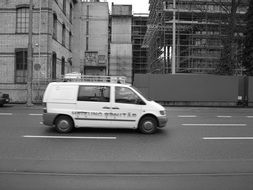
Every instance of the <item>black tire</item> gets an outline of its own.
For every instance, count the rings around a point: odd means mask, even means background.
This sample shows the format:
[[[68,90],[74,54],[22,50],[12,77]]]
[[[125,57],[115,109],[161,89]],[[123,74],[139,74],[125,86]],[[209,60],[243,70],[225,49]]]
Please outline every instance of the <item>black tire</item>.
[[[155,118],[150,116],[145,116],[147,117],[142,118],[139,124],[138,128],[141,133],[148,134],[152,134],[156,132],[158,124],[156,119]]]
[[[57,131],[57,132],[62,133],[68,133],[72,131],[74,127],[74,124],[72,120],[69,116],[60,116],[56,119],[55,123],[55,127]]]

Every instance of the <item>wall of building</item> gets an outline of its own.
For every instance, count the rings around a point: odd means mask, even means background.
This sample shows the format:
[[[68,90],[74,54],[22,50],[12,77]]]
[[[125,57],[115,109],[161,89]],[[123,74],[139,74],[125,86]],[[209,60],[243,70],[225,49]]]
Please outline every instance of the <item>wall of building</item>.
[[[74,8],[76,1],[70,0],[66,0],[66,13],[63,13],[63,0],[33,0],[34,7],[33,8],[33,34],[32,38],[33,54],[33,79],[37,90],[39,89],[41,84],[37,82],[40,81],[50,80],[52,76],[52,52],[57,53],[57,76],[60,77],[61,71],[61,58],[65,57],[65,72],[71,71],[71,66],[68,60],[70,60],[72,56],[69,44],[69,33],[72,29],[72,24],[69,19],[70,13],[70,3]],[[26,90],[26,83],[17,83],[15,79],[16,69],[15,48],[28,48],[28,33],[16,33],[17,17],[17,8],[21,5],[26,5],[28,8],[30,1],[28,0],[13,0],[11,1],[4,1],[0,3],[1,8],[0,11],[0,23],[2,27],[0,29],[0,88],[1,92],[5,92],[10,94],[11,102],[25,102],[27,97]],[[57,37],[57,41],[52,39],[53,27],[53,13],[57,15],[58,22]],[[62,45],[61,32],[61,25],[63,22],[66,27],[66,42],[65,46]],[[28,23],[28,17],[26,21]]]
[[[109,43],[108,39],[109,35],[108,27],[109,23],[109,11],[108,2],[87,1],[83,1],[77,11],[79,11],[79,17],[75,17],[75,23],[74,30],[80,35],[76,35],[74,39],[74,60],[75,64],[80,65],[80,72],[90,75],[104,75],[108,74],[108,51]]]
[[[112,26],[112,30],[111,35],[112,35],[111,42],[114,43],[123,43],[128,44],[126,43],[131,43],[131,38],[132,30],[131,25],[132,27],[132,18],[128,16],[128,17],[121,16],[123,17],[112,15],[111,26]]]
[[[132,45],[130,44],[117,44],[111,43],[110,47],[111,49],[110,68],[110,72],[109,74],[113,76],[123,76],[127,77],[127,82],[131,83],[132,81],[132,66],[130,65],[132,62]]]
[[[132,27],[132,6],[130,5],[112,5],[111,26],[111,41],[110,46],[111,50],[110,55],[110,61],[109,74],[111,75],[126,76],[128,82],[132,82]]]
[[[72,58],[72,51],[70,48],[71,46],[69,38],[70,38],[70,32],[73,36],[74,35],[73,30],[73,26],[72,22],[70,18],[70,4],[74,7],[72,0],[66,0],[66,11],[64,14],[63,9],[63,0],[55,0],[57,1],[52,1],[52,7],[53,13],[57,15],[57,38],[49,41],[49,45],[51,52],[55,52],[57,56],[56,75],[57,78],[61,77],[61,66],[62,58],[66,59],[65,60],[65,64],[66,68],[65,69],[66,73],[70,71],[71,71],[71,66],[69,62]],[[63,44],[63,39],[62,35],[63,25],[65,25],[65,31],[66,29],[65,38],[65,44]],[[50,15],[50,25],[51,31],[53,28],[53,15]],[[52,30],[51,33],[53,32]]]

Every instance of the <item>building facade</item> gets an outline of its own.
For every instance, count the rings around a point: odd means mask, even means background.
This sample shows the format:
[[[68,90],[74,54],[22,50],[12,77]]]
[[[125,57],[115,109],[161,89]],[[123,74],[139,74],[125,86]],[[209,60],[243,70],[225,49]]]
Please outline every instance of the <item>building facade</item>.
[[[104,1],[94,0],[33,0],[33,8],[32,13],[33,17],[32,34],[32,47],[33,51],[32,72],[32,102],[41,102],[44,90],[48,82],[55,81],[61,78],[65,73],[76,72],[88,75],[122,75],[127,77],[127,82],[132,82],[134,73],[147,73],[147,49],[141,47],[146,29],[147,15],[132,15],[132,5],[112,5],[111,15],[110,16],[108,3]],[[9,93],[12,102],[19,103],[24,103],[27,101],[28,91],[27,79],[28,75],[28,49],[29,27],[29,10],[30,0],[17,0],[7,1],[0,2],[0,22],[2,26],[0,29],[0,92]]]
[[[111,32],[110,43],[110,58],[109,71],[109,75],[118,76],[126,76],[127,78],[127,82],[132,82],[133,73],[132,66],[132,10],[132,6],[130,5],[116,5],[112,4],[112,9],[110,23]]]
[[[42,95],[40,91],[43,81],[48,80],[54,80],[64,74],[71,71],[72,65],[72,39],[74,35],[72,30],[73,14],[73,10],[77,4],[77,0],[33,0],[33,9],[32,13],[33,17],[32,34],[33,63],[32,67],[33,79],[33,100],[41,101]],[[28,68],[27,63],[29,23],[29,0],[14,0],[10,1],[0,1],[0,22],[2,26],[0,30],[0,90],[10,94],[11,100],[13,102],[26,102],[27,94],[27,76]]]
[[[133,15],[132,26],[132,33],[133,53],[133,74],[143,74],[148,72],[148,49],[146,48],[142,48],[142,46],[145,34],[147,30],[148,14],[135,14]]]
[[[214,74],[217,70],[217,65],[220,64],[223,50],[226,46],[224,39],[229,38],[228,34],[233,36],[232,45],[233,55],[231,57],[236,63],[233,73],[238,74],[242,71],[242,67],[240,58],[242,54],[243,44],[243,30],[244,28],[243,17],[247,10],[248,0],[237,1],[230,1],[222,0],[218,1],[206,0],[166,0],[162,1],[158,0],[150,0],[150,5],[149,26],[142,46],[149,47],[149,57],[148,59],[150,72],[167,73],[172,73],[173,44],[173,40],[175,40],[175,64],[177,73],[195,73]],[[234,30],[232,35],[230,30],[228,31],[232,25]],[[173,28],[175,28],[175,35],[173,35]],[[175,16],[173,21],[173,14],[175,10]],[[173,27],[173,22],[175,22],[175,27]]]
[[[108,75],[108,62],[109,40],[109,8],[107,2],[101,2],[97,0],[86,0],[81,2],[77,8],[78,10],[79,16],[75,18],[74,30],[77,35],[74,38],[74,49],[73,56],[74,64],[80,65],[80,69],[77,71],[87,75]]]

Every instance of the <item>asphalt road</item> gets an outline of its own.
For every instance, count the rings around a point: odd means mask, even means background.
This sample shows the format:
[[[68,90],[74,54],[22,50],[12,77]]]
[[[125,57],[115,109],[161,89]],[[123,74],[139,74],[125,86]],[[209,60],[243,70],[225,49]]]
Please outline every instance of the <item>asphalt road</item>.
[[[27,108],[21,105],[11,105],[0,108],[0,125],[1,129],[0,138],[0,189],[133,189],[211,189],[234,189],[253,190],[253,109],[237,108],[168,108],[169,120],[166,128],[159,130],[155,135],[143,135],[133,130],[111,129],[77,129],[73,133],[65,135],[59,134],[53,129],[42,125],[41,120],[42,111],[40,107]]]

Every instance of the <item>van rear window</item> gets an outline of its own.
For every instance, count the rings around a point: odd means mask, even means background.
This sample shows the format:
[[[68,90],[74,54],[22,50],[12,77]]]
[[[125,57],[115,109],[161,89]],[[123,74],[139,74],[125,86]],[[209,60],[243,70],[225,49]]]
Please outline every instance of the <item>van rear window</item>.
[[[102,102],[109,102],[110,100],[110,87],[106,86],[80,86],[79,88],[78,99],[76,100],[81,101],[85,101]]]

